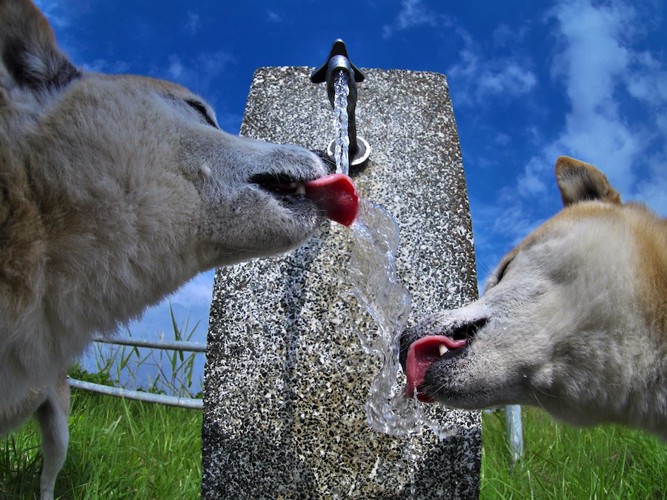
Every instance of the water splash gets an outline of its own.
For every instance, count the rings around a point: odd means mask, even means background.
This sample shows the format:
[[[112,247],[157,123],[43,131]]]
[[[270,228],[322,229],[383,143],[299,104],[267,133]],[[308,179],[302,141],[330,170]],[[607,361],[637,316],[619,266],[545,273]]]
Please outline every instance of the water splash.
[[[390,213],[378,205],[362,200],[358,218],[351,228],[352,249],[347,276],[351,289],[361,308],[368,312],[378,327],[376,332],[360,328],[357,333],[363,349],[369,354],[380,357],[382,367],[371,383],[369,396],[365,406],[368,424],[376,430],[392,435],[414,435],[423,431],[423,425],[429,428],[441,439],[451,436],[455,431],[441,429],[439,423],[426,418],[416,398],[406,398],[403,393],[403,385],[399,383],[399,337],[405,327],[410,311],[411,298],[407,289],[401,284],[396,271],[396,259],[400,240],[398,224]],[[347,103],[349,92],[347,72],[339,71],[334,77],[334,157],[337,173],[349,174],[349,144]]]
[[[349,120],[348,118],[347,105],[349,93],[348,76],[345,71],[338,71],[334,77],[334,104],[333,108],[334,120],[334,157],[337,173],[349,174],[349,148],[350,144],[348,132]]]
[[[348,269],[348,279],[352,292],[362,309],[368,312],[377,325],[377,330],[359,328],[357,333],[363,349],[368,353],[380,358],[382,367],[371,383],[370,392],[365,408],[368,424],[376,430],[392,435],[410,435],[419,432],[421,424],[425,424],[441,438],[449,437],[453,432],[440,429],[439,423],[427,419],[423,414],[421,404],[414,399],[405,397],[403,393],[403,384],[399,384],[399,337],[405,326],[410,312],[411,296],[397,276],[396,261],[400,238],[398,225],[394,217],[380,206],[362,199],[360,215],[351,228],[352,248]]]

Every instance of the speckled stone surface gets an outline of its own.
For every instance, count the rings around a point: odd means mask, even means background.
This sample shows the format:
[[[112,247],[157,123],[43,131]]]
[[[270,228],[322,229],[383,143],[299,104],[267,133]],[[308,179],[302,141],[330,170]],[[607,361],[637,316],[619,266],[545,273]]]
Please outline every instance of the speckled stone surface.
[[[478,496],[481,447],[481,420],[478,412],[451,411],[431,405],[427,415],[456,430],[456,436],[441,441],[428,429],[414,437],[392,437],[373,430],[366,424],[364,410],[369,384],[379,368],[377,360],[363,352],[354,330],[372,325],[348,293],[342,276],[349,253],[349,233],[341,226],[324,221],[318,234],[302,247],[288,255],[225,268],[217,271],[209,328],[204,402],[202,498],[258,499],[263,498],[469,498]],[[399,275],[414,297],[410,323],[430,312],[463,305],[477,297],[473,242],[466,185],[456,126],[445,76],[432,73],[367,69],[365,82],[358,84],[357,131],[373,148],[367,167],[354,178],[361,195],[385,206],[400,221],[401,237],[398,265]],[[260,68],[254,75],[242,128],[243,135],[324,150],[333,137],[333,118],[324,86],[309,83],[311,68],[299,67]]]

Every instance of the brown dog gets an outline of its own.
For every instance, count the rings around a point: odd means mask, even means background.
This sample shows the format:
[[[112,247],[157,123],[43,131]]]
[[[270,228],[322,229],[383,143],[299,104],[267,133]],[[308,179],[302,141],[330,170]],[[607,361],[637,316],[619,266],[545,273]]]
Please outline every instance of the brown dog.
[[[512,404],[539,405],[555,417],[579,425],[614,422],[637,427],[667,439],[667,223],[639,204],[621,204],[619,196],[601,172],[589,165],[563,156],[556,164],[556,175],[565,209],[542,225],[503,259],[491,278],[482,298],[465,307],[435,314],[403,333],[401,358],[408,377],[407,391],[425,401],[436,401],[456,408],[475,409]]]

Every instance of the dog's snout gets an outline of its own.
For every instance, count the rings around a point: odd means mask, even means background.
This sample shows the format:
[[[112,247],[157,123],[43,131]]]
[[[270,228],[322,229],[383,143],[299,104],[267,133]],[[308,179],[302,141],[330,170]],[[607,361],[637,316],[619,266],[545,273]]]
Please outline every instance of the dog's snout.
[[[399,360],[404,370],[410,346],[417,340],[428,335],[440,335],[448,337],[454,340],[471,340],[477,335],[478,331],[484,327],[488,322],[488,317],[482,317],[472,320],[453,320],[451,317],[445,318],[440,314],[427,319],[422,322],[407,329],[403,332],[400,338],[400,345]]]

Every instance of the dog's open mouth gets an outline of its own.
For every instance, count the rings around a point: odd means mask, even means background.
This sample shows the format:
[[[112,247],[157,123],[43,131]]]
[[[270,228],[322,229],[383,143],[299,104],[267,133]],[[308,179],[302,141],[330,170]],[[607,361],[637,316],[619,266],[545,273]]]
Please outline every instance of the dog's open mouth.
[[[279,198],[284,197],[305,197],[305,186],[303,181],[298,181],[285,174],[258,174],[249,179],[250,183],[256,184],[262,189],[274,195]]]
[[[462,355],[474,339],[477,331],[487,323],[485,318],[474,322],[466,323],[457,327],[446,335],[428,335],[417,340],[410,345],[405,364],[405,370],[407,378],[407,383],[403,393],[408,397],[412,397],[416,395],[417,399],[423,402],[433,402],[433,398],[422,389],[427,370],[435,361],[450,359]]]
[[[259,174],[251,177],[250,182],[255,184],[278,199],[285,205],[293,205],[301,199],[311,199],[328,218],[346,226],[350,226],[356,218],[359,210],[359,197],[352,181],[348,176],[341,174],[332,174],[314,180],[302,181],[295,180],[284,174]]]

